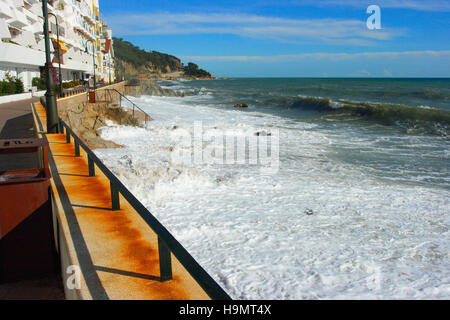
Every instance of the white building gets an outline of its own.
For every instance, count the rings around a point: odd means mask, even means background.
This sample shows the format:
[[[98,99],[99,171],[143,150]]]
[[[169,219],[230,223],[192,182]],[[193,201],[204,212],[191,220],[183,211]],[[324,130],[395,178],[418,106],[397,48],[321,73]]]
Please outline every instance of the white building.
[[[92,76],[94,72],[93,63],[95,59],[97,80],[103,79],[107,82],[114,79],[114,71],[112,41],[112,33],[102,21],[100,16],[98,0],[48,0],[49,24],[51,42],[52,60],[54,67],[58,71],[58,59],[57,50],[58,46],[56,20],[50,13],[54,14],[58,19],[61,57],[62,80],[66,81],[84,79]],[[40,71],[45,64],[45,48],[44,44],[42,2],[41,0],[0,0],[0,79],[4,79],[6,74],[19,77],[24,83],[25,91],[31,90],[31,82],[34,77],[40,77]]]

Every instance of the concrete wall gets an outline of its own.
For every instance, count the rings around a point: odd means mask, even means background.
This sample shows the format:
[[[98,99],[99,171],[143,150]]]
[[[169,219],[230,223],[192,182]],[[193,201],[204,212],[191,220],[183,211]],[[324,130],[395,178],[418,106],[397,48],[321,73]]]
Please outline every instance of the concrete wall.
[[[82,93],[63,98],[58,99],[57,102],[58,107],[58,111],[60,114],[65,111],[68,107],[81,105],[80,104],[88,102],[88,94],[86,93]],[[108,88],[109,89],[115,89],[117,90],[123,94],[125,94],[125,82],[121,82],[106,86],[96,90],[100,93],[101,91],[102,93],[102,89]]]
[[[18,94],[10,95],[0,96],[0,104],[23,100],[30,99],[33,97],[37,97],[44,96],[46,91],[38,91],[34,93],[34,94],[30,92]]]

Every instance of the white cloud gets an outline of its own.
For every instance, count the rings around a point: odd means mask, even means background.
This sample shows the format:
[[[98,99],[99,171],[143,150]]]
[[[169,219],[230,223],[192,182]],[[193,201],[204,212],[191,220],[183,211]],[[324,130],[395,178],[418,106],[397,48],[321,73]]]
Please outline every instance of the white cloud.
[[[292,1],[288,1],[289,4],[300,5],[310,5],[322,7],[333,6],[349,6],[365,8],[369,5],[374,4],[378,5],[382,8],[389,8],[408,9],[420,11],[450,12],[450,0],[365,0],[367,1],[359,0],[323,0],[319,1],[315,0],[294,0]]]
[[[438,51],[432,51],[428,50],[426,51],[415,51],[393,52],[373,52],[351,53],[308,53],[284,55],[262,56],[186,56],[180,57],[186,61],[200,61],[204,62],[209,61],[225,61],[248,62],[252,61],[261,62],[284,62],[306,60],[310,59],[319,60],[330,60],[334,61],[349,60],[357,58],[367,58],[372,59],[387,58],[385,59],[400,58],[410,56],[432,56],[437,57],[448,56],[450,59],[450,50]]]
[[[213,14],[199,13],[147,13],[145,14],[130,14],[108,17],[109,23],[117,35],[167,35],[200,34],[228,34],[286,42],[312,42],[347,45],[371,45],[380,40],[389,40],[403,33],[399,29],[370,31],[366,29],[365,21],[361,20],[341,19],[292,19],[246,14],[214,13]]]

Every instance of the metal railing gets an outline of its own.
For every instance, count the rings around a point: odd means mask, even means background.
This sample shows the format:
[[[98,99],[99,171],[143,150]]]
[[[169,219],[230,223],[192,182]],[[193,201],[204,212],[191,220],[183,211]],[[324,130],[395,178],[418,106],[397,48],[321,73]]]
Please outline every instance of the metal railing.
[[[116,94],[120,97],[115,101],[119,100],[118,101],[120,109],[122,106],[122,99],[130,103],[131,103],[132,109],[132,113],[133,119],[135,116],[135,110],[137,110],[141,113],[142,113],[144,118],[145,126],[147,125],[147,121],[151,121],[152,119],[148,113],[138,106],[128,98],[119,91],[115,89],[105,88],[103,89],[97,89],[96,94],[96,101],[99,102],[110,102],[110,103],[114,101],[113,95]],[[104,93],[102,96],[102,91],[104,91]]]
[[[77,88],[67,89],[63,89],[63,92],[59,94],[59,98],[68,97],[76,94],[83,93],[87,92],[87,88],[85,87],[75,87]]]
[[[81,93],[88,92],[88,88],[89,89],[86,85],[82,85],[74,88],[66,89],[63,88],[63,92],[59,94],[59,97],[66,97]],[[100,88],[121,82],[121,80],[116,80],[109,83],[97,83],[96,90],[100,90]],[[104,90],[106,89],[101,89]]]
[[[111,204],[111,209],[114,211],[120,210],[120,194],[126,200],[156,234],[158,239],[158,247],[160,270],[160,281],[168,281],[172,280],[172,269],[171,254],[173,254],[187,271],[207,294],[211,299],[218,300],[231,300],[230,296],[222,289],[219,285],[198,263],[189,253],[174,237],[127,188],[103,163],[93,152],[72,130],[63,120],[59,118],[59,132],[63,134],[65,129],[66,142],[70,143],[73,137],[75,149],[74,153],[75,157],[80,157],[80,146],[87,155],[88,163],[88,172],[89,176],[95,176],[95,167],[101,170],[105,177],[110,181]],[[44,108],[46,104],[42,103]]]

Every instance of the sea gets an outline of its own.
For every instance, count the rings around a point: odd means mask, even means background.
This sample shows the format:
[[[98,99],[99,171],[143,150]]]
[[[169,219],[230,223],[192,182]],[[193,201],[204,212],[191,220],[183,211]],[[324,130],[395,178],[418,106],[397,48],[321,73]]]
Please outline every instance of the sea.
[[[232,78],[223,80],[159,81],[161,87],[184,93],[183,97],[143,96],[129,99],[151,115],[154,120],[139,128],[110,123],[101,130],[102,137],[125,146],[117,149],[96,149],[96,153],[107,165],[224,289],[233,299],[450,299],[450,79],[381,79]],[[212,139],[213,134],[235,137],[249,148],[242,161],[178,161],[174,154],[190,155],[195,153],[195,133],[207,133],[196,147],[207,153],[228,140]],[[260,170],[268,164],[250,160],[250,139],[266,140],[272,160],[276,158],[276,170]],[[240,103],[248,104],[248,108],[235,108]],[[213,152],[217,160],[222,154]]]

